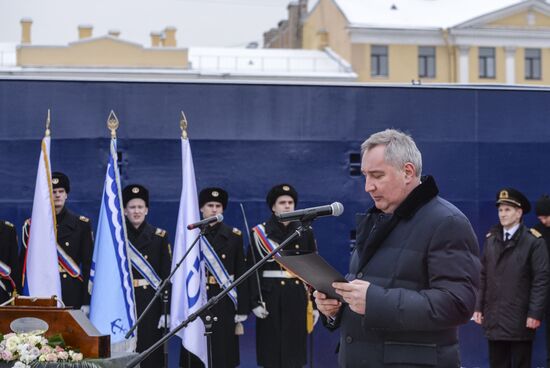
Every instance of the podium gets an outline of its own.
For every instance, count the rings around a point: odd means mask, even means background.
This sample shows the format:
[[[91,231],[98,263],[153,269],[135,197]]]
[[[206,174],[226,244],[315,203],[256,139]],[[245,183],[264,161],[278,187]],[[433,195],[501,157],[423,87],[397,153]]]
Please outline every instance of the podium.
[[[20,301],[16,300],[17,305],[0,307],[0,333],[5,334],[12,332],[10,328],[10,323],[16,319],[26,317],[32,317],[40,319],[46,322],[49,326],[48,330],[44,335],[47,337],[57,334],[61,334],[66,344],[71,347],[79,349],[85,358],[110,358],[110,335],[102,335],[92,324],[82,311],[66,308],[58,308],[54,299],[52,299],[53,304],[43,299],[37,299],[36,302],[28,301]]]

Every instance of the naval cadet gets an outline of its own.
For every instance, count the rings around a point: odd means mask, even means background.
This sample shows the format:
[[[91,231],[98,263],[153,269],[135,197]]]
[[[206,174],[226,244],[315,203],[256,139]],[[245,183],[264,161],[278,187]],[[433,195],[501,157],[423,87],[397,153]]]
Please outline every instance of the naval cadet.
[[[14,292],[19,284],[18,249],[17,237],[14,225],[7,221],[0,221],[0,304],[4,303],[12,297]]]
[[[243,241],[241,231],[222,222],[208,224],[201,246],[205,255],[208,259],[206,274],[206,287],[208,300],[217,295],[224,289],[220,285],[225,285],[241,276],[246,270],[243,247]],[[234,368],[240,364],[239,347],[239,336],[244,332],[242,324],[247,318],[249,302],[248,293],[248,286],[246,282],[238,286],[236,290],[223,298],[209,310],[208,315],[215,319],[211,328],[211,344],[212,368]],[[202,190],[199,195],[199,205],[202,218],[206,218],[223,214],[228,205],[228,194],[223,188],[215,187],[210,187]],[[187,353],[183,348],[180,363],[182,367],[200,367],[204,366],[200,360],[194,356],[190,357],[191,364],[184,362],[188,357]],[[215,253],[214,257],[207,252],[205,247],[210,247]],[[230,277],[225,278],[224,274]]]
[[[311,312],[311,299],[305,284],[272,259],[259,269],[260,283],[260,289],[253,277],[249,280],[252,310],[256,317],[256,345],[257,365],[264,367],[277,367],[292,368],[304,366],[307,362],[307,326],[308,308]],[[272,249],[289,237],[299,226],[300,222],[279,222],[276,217],[277,214],[294,211],[298,201],[298,193],[290,184],[280,184],[275,186],[268,192],[266,200],[268,206],[272,213],[271,217],[265,222],[256,226],[252,230],[252,242],[247,260],[251,266],[254,259],[258,261]],[[300,252],[317,250],[316,243],[312,231],[308,231],[283,249]],[[315,316],[318,317],[318,313],[315,309]]]
[[[149,207],[149,192],[143,185],[133,184],[125,187],[122,192],[128,238],[131,243],[160,279],[164,280],[169,275],[171,267],[171,250],[167,231],[153,226],[146,221]],[[162,337],[162,330],[165,325],[169,326],[169,316],[163,314],[162,302],[158,299],[141,321],[138,327],[137,352],[143,352]],[[137,313],[139,317],[155,294],[155,290],[138,270],[133,266],[133,281]],[[164,358],[162,349],[158,349],[139,364],[143,368],[156,368],[164,366]],[[169,308],[169,300],[166,307]]]
[[[71,188],[68,176],[60,172],[52,172],[52,178],[53,198],[56,215],[57,237],[57,246],[61,248],[66,259],[58,264],[61,282],[62,301],[65,305],[75,308],[80,308],[87,314],[89,313],[90,295],[88,288],[88,283],[93,253],[93,235],[90,221],[87,217],[76,214],[67,208],[66,204]],[[23,246],[27,248],[32,219],[27,219],[23,227]],[[73,265],[73,267],[66,266],[68,264]]]
[[[536,329],[540,326],[545,313],[548,289],[550,282],[548,254],[544,240],[539,232],[524,225],[523,216],[529,212],[531,207],[527,198],[515,188],[503,188],[496,193],[496,204],[500,223],[493,227],[486,236],[483,250],[481,280],[475,312],[473,317],[475,322],[482,325],[488,342],[490,367],[531,367],[532,347]]]

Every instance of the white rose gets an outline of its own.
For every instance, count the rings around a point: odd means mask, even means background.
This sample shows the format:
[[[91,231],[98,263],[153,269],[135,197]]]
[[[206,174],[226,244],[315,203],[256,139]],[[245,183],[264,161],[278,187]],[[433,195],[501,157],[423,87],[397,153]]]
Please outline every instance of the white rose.
[[[10,337],[6,342],[6,348],[11,352],[15,352],[17,349],[19,343],[19,339],[15,336],[14,337]]]

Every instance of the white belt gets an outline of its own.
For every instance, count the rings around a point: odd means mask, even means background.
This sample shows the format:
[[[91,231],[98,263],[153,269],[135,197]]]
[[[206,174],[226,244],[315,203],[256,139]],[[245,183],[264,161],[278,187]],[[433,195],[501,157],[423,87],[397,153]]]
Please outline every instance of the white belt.
[[[134,279],[133,282],[133,286],[136,287],[140,287],[149,285],[148,281],[145,279]]]
[[[296,278],[296,277],[287,271],[281,270],[267,270],[262,272],[262,276],[266,278]]]

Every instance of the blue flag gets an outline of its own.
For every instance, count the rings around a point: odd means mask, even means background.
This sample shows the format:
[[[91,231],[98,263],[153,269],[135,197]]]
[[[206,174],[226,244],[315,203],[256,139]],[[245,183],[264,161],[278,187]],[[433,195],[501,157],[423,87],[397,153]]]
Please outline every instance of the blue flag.
[[[136,346],[136,337],[135,333],[128,340],[124,337],[128,330],[136,323],[136,310],[132,276],[130,267],[129,250],[123,210],[119,174],[117,163],[116,139],[112,138],[111,142],[109,163],[107,169],[95,241],[92,267],[90,275],[91,290],[90,319],[94,325],[100,332],[111,336],[111,351],[134,351]]]

